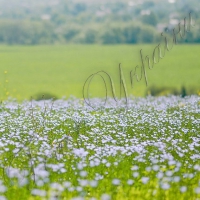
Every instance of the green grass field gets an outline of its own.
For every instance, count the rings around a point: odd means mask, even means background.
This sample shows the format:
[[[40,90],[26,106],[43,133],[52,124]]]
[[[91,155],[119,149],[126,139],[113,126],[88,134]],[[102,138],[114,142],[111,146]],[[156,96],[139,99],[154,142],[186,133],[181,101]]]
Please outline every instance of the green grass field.
[[[98,71],[103,70],[109,73],[112,78],[116,88],[116,93],[119,94],[119,76],[118,65],[121,64],[126,82],[127,90],[128,95],[132,94],[138,96],[144,96],[147,89],[145,85],[144,79],[140,82],[131,87],[129,75],[130,71],[135,69],[135,65],[141,65],[139,51],[143,48],[144,56],[152,54],[153,50],[156,45],[146,45],[141,44],[137,45],[119,45],[107,46],[89,45],[43,46],[0,46],[0,77],[1,99],[10,96],[19,100],[28,99],[38,93],[50,93],[58,97],[68,96],[72,95],[78,97],[82,97],[82,88],[85,81],[89,75]],[[197,94],[200,83],[200,61],[198,53],[200,50],[200,45],[177,45],[169,52],[167,52],[165,57],[151,70],[147,69],[147,75],[150,86],[155,85],[161,87],[167,86],[179,88],[183,85],[186,87],[195,87]],[[90,93],[92,98],[94,96],[103,97],[105,93],[102,80],[96,77],[92,83]]]

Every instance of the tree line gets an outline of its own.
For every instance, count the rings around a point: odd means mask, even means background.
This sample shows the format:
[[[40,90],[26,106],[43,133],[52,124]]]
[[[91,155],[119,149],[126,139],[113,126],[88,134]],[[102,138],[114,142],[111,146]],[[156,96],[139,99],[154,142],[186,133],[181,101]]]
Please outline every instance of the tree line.
[[[5,9],[0,9],[0,44],[12,44],[35,45],[39,44],[66,43],[76,43],[91,44],[95,43],[104,44],[125,44],[148,43],[155,43],[159,41],[161,30],[158,29],[159,25],[174,28],[170,25],[171,21],[180,21],[191,11],[193,12],[193,16],[197,19],[197,28],[189,33],[185,40],[180,41],[182,42],[193,43],[200,43],[200,36],[198,28],[200,23],[200,9],[196,6],[199,0],[192,0],[188,2],[180,0],[173,4],[168,2],[169,1],[162,2],[155,0],[144,0],[141,4],[134,1],[117,0],[113,3],[108,0],[100,1],[83,1],[62,0],[58,1],[48,0],[31,0],[27,2],[19,0],[0,0],[0,7]]]
[[[96,26],[92,24],[85,26],[74,24],[67,24],[61,29],[57,28],[47,21],[38,21],[14,20],[0,20],[0,44],[8,44],[12,45],[16,44],[27,45],[48,44],[65,43],[73,43],[92,44],[96,43],[103,44],[126,44],[149,43],[154,43],[159,41],[160,34],[156,29],[149,25],[145,25],[141,23],[113,23],[103,24]],[[199,43],[200,41],[200,35],[197,30],[193,29],[192,31],[188,33],[186,39],[180,41],[180,42]]]

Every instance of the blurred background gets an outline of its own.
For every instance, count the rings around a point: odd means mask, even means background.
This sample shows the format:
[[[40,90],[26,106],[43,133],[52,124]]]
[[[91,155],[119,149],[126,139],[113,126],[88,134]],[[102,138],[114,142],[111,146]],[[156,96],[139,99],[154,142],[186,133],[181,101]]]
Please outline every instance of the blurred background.
[[[198,74],[200,67],[200,62],[197,55],[200,49],[198,45],[200,42],[200,13],[199,0],[100,0],[102,1],[89,0],[0,0],[0,82],[1,90],[0,94],[2,99],[10,96],[20,100],[27,99],[31,97],[40,98],[44,95],[49,98],[53,96],[59,98],[63,96],[69,97],[71,95],[82,97],[82,86],[89,75],[100,70],[106,70],[111,74],[119,89],[118,63],[122,63],[129,93],[138,96],[168,94],[199,94],[200,79]],[[143,82],[141,85],[134,84],[134,89],[130,87],[129,73],[140,61],[139,50],[143,49],[146,55],[151,55],[154,48],[161,40],[160,33],[168,28],[169,32],[188,16],[191,11],[196,25],[187,35],[184,39],[178,40],[179,47],[167,57],[159,64],[159,68],[149,72],[150,84],[147,89]],[[104,96],[105,92],[101,85],[103,80],[94,80],[92,96],[100,95]],[[162,75],[165,71],[165,77]]]
[[[12,0],[0,0],[0,43],[5,44],[24,44],[29,45],[44,44],[75,43],[90,44],[94,43],[107,44],[119,44],[124,43],[129,44],[142,43],[153,43],[159,41],[159,34],[167,27],[171,29],[187,16],[189,12],[193,11],[193,15],[200,23],[200,9],[198,0],[112,0],[102,0],[100,1],[94,0]],[[200,35],[196,30],[191,33],[189,38],[181,42],[200,43]]]

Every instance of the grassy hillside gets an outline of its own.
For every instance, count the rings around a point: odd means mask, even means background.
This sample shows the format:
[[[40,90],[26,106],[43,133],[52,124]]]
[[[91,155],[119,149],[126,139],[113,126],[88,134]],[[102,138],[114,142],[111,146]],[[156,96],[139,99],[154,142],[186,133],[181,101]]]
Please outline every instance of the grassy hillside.
[[[139,52],[142,48],[144,56],[152,54],[153,50],[156,45],[141,45],[117,45],[109,46],[87,45],[49,46],[0,46],[0,78],[1,98],[8,96],[16,98],[19,100],[28,99],[32,96],[38,93],[50,93],[58,97],[73,95],[77,97],[82,97],[82,88],[85,81],[91,74],[101,70],[108,72],[112,78],[116,88],[116,93],[119,94],[119,76],[118,65],[121,64],[129,95],[144,96],[148,87],[146,87],[144,79],[137,83],[131,88],[129,71],[134,70],[135,66],[141,64]],[[200,85],[200,59],[197,53],[200,49],[200,45],[177,45],[169,52],[167,52],[165,57],[151,70],[147,69],[146,71],[150,88],[153,84],[158,87],[172,87],[180,89],[183,84],[187,88],[194,87],[197,93]],[[96,76],[91,83],[91,88],[90,92],[91,96],[103,97],[105,93],[102,80]]]

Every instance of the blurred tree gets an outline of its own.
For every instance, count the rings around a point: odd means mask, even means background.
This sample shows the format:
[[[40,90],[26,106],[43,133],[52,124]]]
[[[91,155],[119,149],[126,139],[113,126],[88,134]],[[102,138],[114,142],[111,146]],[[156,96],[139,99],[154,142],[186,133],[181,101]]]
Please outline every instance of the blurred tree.
[[[85,3],[78,3],[76,4],[75,4],[72,12],[74,15],[78,15],[79,14],[82,12],[86,11],[87,6],[86,5]]]
[[[97,32],[93,30],[90,29],[86,31],[85,36],[85,41],[83,42],[90,44],[95,43],[96,42]]]
[[[63,33],[64,37],[67,42],[71,41],[78,33],[79,35],[80,29],[75,26],[70,26],[72,27],[68,27],[67,30],[66,28],[64,32],[63,30]]]
[[[109,7],[111,7],[112,14],[113,13],[118,13],[125,9],[126,9],[127,5],[126,7],[126,3],[122,2],[116,2],[116,3]],[[108,5],[105,7],[109,6],[109,3]]]
[[[149,9],[151,7],[155,6],[155,3],[152,1],[145,1],[143,4],[143,8],[145,9]]]
[[[144,24],[153,25],[151,26],[156,26],[158,22],[157,16],[156,16],[154,12],[152,12],[148,15],[143,15],[142,17],[142,21]]]
[[[123,43],[125,42],[124,38],[123,33],[120,27],[113,27],[111,28],[110,28],[103,32],[102,36],[101,34],[101,39],[103,44],[116,44]]]
[[[137,39],[143,43],[152,43],[156,41],[156,30],[155,32],[154,28],[146,26],[142,28],[141,31],[139,35],[139,39]]]
[[[33,22],[14,20],[2,20],[4,21],[0,21],[0,41],[1,43],[14,44],[33,44],[48,43],[52,43],[57,39],[57,35],[54,32],[53,26],[49,23],[45,22],[46,23],[37,22]]]
[[[125,43],[130,43],[135,44],[133,43],[138,43],[139,41],[140,36],[141,28],[140,26],[133,25],[131,26],[125,27],[123,31],[123,34],[125,38]]]
[[[59,13],[53,13],[51,17],[51,21],[58,26],[63,24],[66,23],[66,16],[58,14]]]

